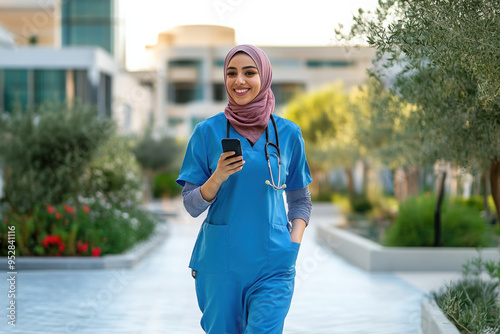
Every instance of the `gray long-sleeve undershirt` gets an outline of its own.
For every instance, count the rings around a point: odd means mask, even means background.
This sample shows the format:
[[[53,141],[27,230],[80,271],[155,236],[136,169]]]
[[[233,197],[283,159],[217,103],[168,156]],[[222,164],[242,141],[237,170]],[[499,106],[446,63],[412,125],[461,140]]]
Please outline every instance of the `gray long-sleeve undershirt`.
[[[298,218],[303,219],[308,226],[312,208],[311,195],[307,186],[297,190],[286,190],[286,196],[288,207],[288,221],[292,222],[293,220]],[[196,217],[205,211],[215,200],[207,201],[202,197],[200,187],[186,181],[182,192],[183,202],[187,211],[191,216]]]

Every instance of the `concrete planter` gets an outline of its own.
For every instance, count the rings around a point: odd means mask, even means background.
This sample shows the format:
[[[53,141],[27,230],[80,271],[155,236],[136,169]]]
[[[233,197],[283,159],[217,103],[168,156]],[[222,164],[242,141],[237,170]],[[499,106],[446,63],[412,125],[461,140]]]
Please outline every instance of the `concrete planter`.
[[[319,226],[317,232],[317,240],[323,245],[353,264],[369,272],[400,271],[461,271],[463,266],[467,260],[478,256],[478,250],[474,248],[464,247],[386,247],[348,231],[332,226]],[[498,248],[485,248],[481,250],[481,255],[484,260],[489,260],[500,261],[500,252]]]
[[[136,245],[131,249],[123,254],[111,255],[105,255],[101,257],[16,257],[15,271],[32,270],[52,270],[56,269],[60,270],[71,269],[127,269],[133,267],[150,252],[166,239],[169,233],[168,224],[160,224],[149,239]],[[10,272],[7,267],[7,261],[1,261],[0,270]]]
[[[460,333],[453,323],[450,322],[439,307],[434,300],[429,300],[427,299],[422,302],[421,313],[421,328],[423,334],[460,334]]]

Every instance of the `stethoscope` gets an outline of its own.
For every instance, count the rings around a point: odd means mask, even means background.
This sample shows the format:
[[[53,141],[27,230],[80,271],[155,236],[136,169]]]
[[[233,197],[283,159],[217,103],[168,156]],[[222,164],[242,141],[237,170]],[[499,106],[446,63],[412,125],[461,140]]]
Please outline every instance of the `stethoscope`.
[[[279,141],[279,137],[277,128],[276,123],[273,116],[270,117],[274,127],[276,139],[276,143],[271,142],[269,139],[269,133],[268,126],[266,126],[265,133],[266,133],[266,137],[265,154],[271,179],[271,181],[267,180],[264,183],[270,186],[277,191],[286,188],[286,184],[280,185],[281,175],[281,154]],[[268,149],[269,144],[277,150],[271,153],[277,157],[278,163],[278,185],[276,185],[274,180],[270,162],[270,157]],[[227,121],[227,138],[231,137],[230,136],[230,123],[231,122]]]

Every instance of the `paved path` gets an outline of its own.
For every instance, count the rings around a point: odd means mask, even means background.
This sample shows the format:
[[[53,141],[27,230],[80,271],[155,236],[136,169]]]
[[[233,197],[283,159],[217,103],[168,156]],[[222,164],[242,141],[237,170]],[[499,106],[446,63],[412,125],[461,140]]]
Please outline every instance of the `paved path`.
[[[171,236],[152,254],[131,270],[24,271],[17,274],[17,316],[15,329],[7,325],[7,286],[5,278],[0,285],[0,308],[2,312],[0,333],[82,333],[105,334],[110,333],[179,334],[202,333],[199,323],[201,314],[197,305],[194,289],[194,281],[191,277],[187,265],[201,219],[192,219],[181,211],[181,215],[171,223]],[[319,334],[323,333],[362,334],[389,334],[420,333],[420,304],[424,296],[423,292],[394,274],[369,274],[348,264],[342,259],[326,251],[314,242],[315,225],[336,220],[332,206],[314,206],[314,216],[304,238],[298,258],[296,290],[285,326],[285,333]]]

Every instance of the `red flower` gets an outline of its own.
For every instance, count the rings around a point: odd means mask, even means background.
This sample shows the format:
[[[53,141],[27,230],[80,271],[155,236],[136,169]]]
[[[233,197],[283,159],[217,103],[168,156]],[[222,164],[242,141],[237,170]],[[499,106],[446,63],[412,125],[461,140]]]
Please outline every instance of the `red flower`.
[[[43,241],[43,246],[46,248],[51,245],[54,245],[58,247],[58,249],[61,253],[64,252],[65,247],[59,235],[49,235],[45,237]],[[56,255],[60,256],[60,254],[58,252]]]
[[[93,248],[92,251],[92,256],[94,257],[98,257],[100,255],[101,249],[100,247],[95,247],[97,248]]]
[[[23,217],[25,220],[29,218],[27,217],[29,216],[25,215]]]
[[[70,214],[73,214],[74,213],[73,209],[69,206],[68,205],[64,205],[64,210]]]
[[[5,217],[5,223],[8,224],[9,224],[9,218],[7,217]]]
[[[77,244],[77,251],[83,253],[88,251],[88,243],[84,243],[79,240]]]
[[[90,208],[86,205],[83,206],[84,211],[88,214],[90,210]]]
[[[51,206],[48,206],[47,209],[48,213],[53,214],[55,210],[55,208]]]
[[[56,220],[57,219],[61,219],[62,217],[62,215],[60,213],[56,212],[55,215]]]

